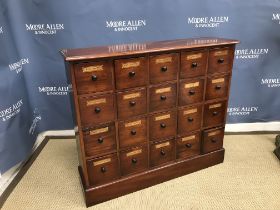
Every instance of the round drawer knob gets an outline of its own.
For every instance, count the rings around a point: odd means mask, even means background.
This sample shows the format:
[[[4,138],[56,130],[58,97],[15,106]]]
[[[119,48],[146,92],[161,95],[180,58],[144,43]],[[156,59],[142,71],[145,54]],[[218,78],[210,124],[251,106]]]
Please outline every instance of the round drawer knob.
[[[218,63],[221,63],[219,64],[224,63],[224,59],[223,58],[219,58],[218,61]]]
[[[161,71],[164,72],[168,71],[167,70],[167,66],[163,66],[162,68],[161,66]]]
[[[217,116],[218,114],[217,110],[216,112],[215,110],[212,114],[213,116]]]
[[[221,86],[220,85],[216,85],[215,88],[216,90],[220,90],[221,88]]]
[[[98,78],[96,75],[92,75],[91,79],[93,80],[91,81],[96,81]]]
[[[199,65],[195,62],[193,62],[191,65],[192,68],[195,68]]]
[[[129,77],[133,77],[137,74],[133,71],[129,72]]]
[[[185,145],[187,148],[191,148],[192,146],[192,144],[188,143]]]
[[[161,123],[160,126],[162,128],[166,128],[166,124],[165,123]]]
[[[195,93],[195,91],[194,90],[190,90],[189,93],[189,95],[194,95]]]
[[[165,95],[161,95],[160,98],[160,99],[164,101],[164,99],[165,101],[167,97]]]
[[[191,122],[195,121],[194,120],[192,117],[188,117],[188,121]]]
[[[136,130],[131,130],[131,135],[136,135],[137,131],[136,133]]]
[[[138,163],[137,162],[137,159],[136,158],[132,158],[131,162],[134,164]]]
[[[97,139],[98,143],[101,143],[99,144],[103,143],[104,139],[101,137]]]
[[[105,167],[101,167],[101,172],[104,173],[107,171]]]
[[[97,114],[101,112],[101,108],[97,107],[95,109],[95,113],[97,113]]]
[[[135,101],[131,101],[129,102],[130,106],[135,106],[136,104],[136,102]]]
[[[164,150],[161,150],[160,153],[162,156],[166,156],[164,155],[166,154]]]
[[[214,138],[212,138],[211,141],[212,143],[216,143],[218,141]]]

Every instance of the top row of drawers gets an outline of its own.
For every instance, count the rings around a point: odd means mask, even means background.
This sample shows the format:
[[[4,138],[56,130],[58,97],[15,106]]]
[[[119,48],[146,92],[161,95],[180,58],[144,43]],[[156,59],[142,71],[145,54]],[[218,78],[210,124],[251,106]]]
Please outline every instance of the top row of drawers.
[[[228,47],[226,48],[222,48],[206,50],[192,51],[183,51],[180,53],[168,53],[156,55],[150,55],[149,58],[145,56],[134,58],[127,58],[115,60],[108,59],[108,60],[85,62],[75,64],[75,75],[78,94],[82,94],[96,92],[112,90],[114,89],[114,85],[116,85],[116,89],[120,90],[130,88],[144,86],[150,82],[150,84],[154,84],[166,81],[177,80],[177,73],[179,72],[180,79],[202,76],[206,74],[207,66],[208,63],[208,74],[223,72],[227,72],[231,70],[231,62],[233,54],[233,49]],[[179,68],[179,63],[180,65],[180,71]]]

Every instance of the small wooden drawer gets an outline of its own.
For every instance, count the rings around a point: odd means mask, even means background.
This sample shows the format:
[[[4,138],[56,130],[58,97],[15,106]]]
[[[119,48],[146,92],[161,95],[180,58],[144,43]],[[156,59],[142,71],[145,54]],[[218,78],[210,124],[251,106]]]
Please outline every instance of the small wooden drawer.
[[[148,68],[148,63],[146,58],[144,57],[140,57],[138,58],[133,58],[125,59],[115,60],[115,67],[116,87],[118,89],[123,89],[135,87],[144,86],[147,84],[148,76],[147,78]]]
[[[191,104],[196,103],[198,103],[203,101],[204,91],[204,79],[195,79],[191,80],[185,80],[180,82],[179,97],[179,105],[182,106]]]
[[[150,148],[150,166],[152,167],[160,165],[171,161],[175,160],[175,152],[174,139],[166,141],[161,142],[153,143],[151,143]]]
[[[92,93],[93,92],[106,91],[114,89],[113,82],[113,64],[111,60],[106,61],[89,62],[85,63],[79,63],[74,66],[75,70],[75,74],[77,90],[78,94]]]
[[[226,101],[221,101],[219,102],[212,103],[206,104],[204,106],[204,117],[203,126],[205,127],[209,127],[209,126],[213,127],[224,123],[226,111]]]
[[[117,93],[118,114],[118,119],[122,119],[143,114],[147,113],[147,99],[146,88],[142,88],[136,90]]]
[[[186,158],[195,156],[200,154],[200,132],[195,132],[197,133],[190,133],[187,135],[177,138],[177,153],[176,157],[179,158]]]
[[[149,127],[150,140],[161,139],[175,136],[176,134],[177,126],[176,111],[168,111],[170,112],[165,112],[152,115],[149,118],[149,123],[150,129]]]
[[[150,56],[149,73],[150,71],[150,83],[154,84],[156,83],[173,80],[176,80],[177,78],[179,56],[178,53],[172,53],[168,54],[164,54],[152,56]]]
[[[149,90],[149,97],[150,102],[149,109],[151,112],[156,111],[172,108],[176,106],[177,88],[177,83],[171,83],[173,84],[168,84],[151,87]]]
[[[232,66],[232,62],[234,54],[234,52],[233,48],[229,48],[228,47],[224,48],[214,49],[210,50],[209,55],[208,73],[213,74],[211,73],[227,72],[231,71]]]
[[[143,171],[148,169],[148,157],[147,146],[142,146],[144,147],[138,147],[125,151],[120,152],[120,157],[121,171],[122,175],[126,175],[131,174],[137,172]]]
[[[223,147],[224,129],[225,128],[220,128],[216,129],[213,129],[207,130],[203,132],[202,149],[203,153],[206,153],[214,151],[222,148]]]
[[[219,98],[227,97],[229,84],[229,75],[218,75],[220,76],[209,77],[207,78],[206,95],[206,100],[209,100]]]
[[[103,95],[97,94],[99,95],[94,95],[80,96],[79,99],[81,119],[81,122],[83,127],[92,125],[98,123],[103,123],[111,121],[113,121],[115,117],[115,113],[114,96],[113,94],[101,94]]]
[[[109,152],[116,149],[115,126],[115,123],[110,123],[104,125],[91,128],[86,131],[83,132],[84,136],[85,152],[86,156],[95,156],[99,153],[105,152]]]
[[[181,52],[181,65],[180,78],[186,78],[199,76],[203,76],[206,72],[207,61],[208,51],[205,50],[201,51]]]
[[[118,128],[119,134],[119,141],[120,147],[124,148],[124,147],[136,145],[144,142],[147,141],[147,119],[145,118],[136,118],[132,120],[122,121],[124,122],[119,122]]]
[[[202,122],[201,123],[202,117],[202,105],[197,105],[199,106],[194,106],[182,108],[178,110],[178,134],[181,134],[179,135],[192,131],[200,129]]]
[[[89,178],[90,185],[97,185],[106,183],[116,179],[120,177],[119,168],[118,159],[116,154],[113,154],[105,156],[89,160],[87,160],[87,166]]]

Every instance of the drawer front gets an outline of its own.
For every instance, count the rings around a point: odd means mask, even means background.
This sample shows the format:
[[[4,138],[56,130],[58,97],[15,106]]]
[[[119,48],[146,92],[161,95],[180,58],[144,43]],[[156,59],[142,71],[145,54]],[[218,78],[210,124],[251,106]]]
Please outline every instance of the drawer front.
[[[227,97],[229,85],[229,79],[230,79],[229,75],[225,75],[221,76],[209,77],[207,78],[206,95],[206,100],[209,100],[218,98]]]
[[[160,165],[171,161],[175,160],[175,152],[174,139],[172,140],[166,141],[158,143],[151,144],[150,147],[150,166],[152,167]]]
[[[202,105],[198,105],[200,106],[185,107],[187,108],[179,109],[178,112],[178,134],[181,134],[179,135],[192,131],[200,129],[202,122]]]
[[[177,139],[176,143],[177,149],[177,153],[176,157],[179,158],[183,158],[192,157],[200,154],[200,132],[195,132],[197,133],[192,133],[181,137]]]
[[[122,175],[126,175],[131,174],[137,172],[143,171],[148,169],[148,155],[147,148],[146,146],[144,147],[133,148],[132,150],[120,152],[121,170]]]
[[[143,114],[147,113],[147,99],[146,88],[142,88],[140,89],[131,91],[121,92],[117,93],[118,114],[118,119],[122,119]]]
[[[112,61],[99,61],[101,62],[96,62],[80,63],[74,66],[75,70],[75,74],[77,89],[78,94],[82,94],[89,93],[93,92],[106,91],[114,89],[113,84],[113,65]]]
[[[115,126],[114,123],[109,123],[111,124],[108,124],[92,128],[84,133],[84,138],[85,150],[86,156],[93,156],[98,154],[99,153],[104,152],[108,152],[112,150],[116,150]]]
[[[207,104],[204,105],[204,119],[203,126],[206,127],[210,126],[212,127],[223,124],[225,119],[226,105],[226,101],[221,101],[223,102],[218,102]]]
[[[221,48],[217,49],[214,49],[210,50],[209,55],[209,62],[208,73],[228,72],[231,71],[232,66],[232,62],[234,54],[233,48]]]
[[[150,101],[150,105],[149,107],[150,111],[157,111],[172,108],[176,106],[177,88],[177,83],[172,83],[174,84],[163,85],[152,87],[150,88],[149,93]]]
[[[103,123],[111,121],[113,121],[115,117],[115,113],[114,96],[113,94],[106,94],[102,95],[92,95],[84,97],[79,97],[79,99],[81,119],[82,126],[87,126],[98,123]]]
[[[179,104],[180,106],[187,105],[195,103],[198,103],[203,101],[204,91],[204,79],[196,79],[194,80],[188,80],[182,81],[180,82],[179,99]]]
[[[124,147],[131,146],[146,142],[147,140],[147,119],[145,118],[139,118],[131,120],[128,121],[120,122],[118,126],[119,132],[119,139],[120,147]]]
[[[117,155],[115,154],[111,154],[113,155],[109,155],[87,161],[87,166],[89,178],[90,185],[96,185],[103,184],[105,183],[116,179],[119,178],[119,169]]]
[[[124,59],[116,60],[115,63],[115,67],[116,87],[118,89],[122,89],[135,87],[144,86],[147,84],[147,75],[148,71],[147,70],[148,68],[147,59],[143,57],[139,57],[141,58]]]
[[[182,52],[181,55],[181,65],[180,78],[186,78],[199,76],[203,76],[206,72],[207,61],[208,51],[194,51],[192,52]]]
[[[149,127],[150,136],[150,140],[161,139],[175,136],[176,134],[177,126],[176,111],[169,111],[171,112],[166,112],[153,115],[149,117],[149,123],[150,129]]]
[[[150,74],[150,83],[154,84],[157,83],[165,81],[176,80],[177,78],[179,56],[178,53],[171,53],[169,54],[165,54],[152,56],[151,55],[149,60],[150,64],[149,68]]]
[[[220,149],[223,147],[224,129],[225,128],[221,128],[217,129],[212,129],[204,131],[203,135],[203,139],[202,146],[203,153],[206,153]]]

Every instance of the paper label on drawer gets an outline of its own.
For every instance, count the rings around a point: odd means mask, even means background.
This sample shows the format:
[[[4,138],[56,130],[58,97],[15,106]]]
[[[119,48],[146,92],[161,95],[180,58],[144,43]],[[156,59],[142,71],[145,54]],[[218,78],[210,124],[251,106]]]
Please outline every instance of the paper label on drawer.
[[[155,60],[156,65],[157,64],[161,63],[165,63],[172,62],[172,57],[167,57],[165,58],[159,58]]]
[[[166,114],[168,115],[163,115],[155,117],[155,121],[164,120],[165,119],[169,119],[170,118],[170,114]]]
[[[156,149],[168,146],[170,145],[170,142],[167,142],[163,143],[155,145],[155,147]]]
[[[111,158],[107,158],[107,159],[100,160],[98,161],[94,161],[93,164],[95,166],[101,165],[106,163],[111,162]]]
[[[136,98],[141,96],[141,93],[139,92],[135,93],[129,94],[123,96],[123,98],[124,100],[129,99]]]
[[[135,150],[126,154],[127,157],[131,156],[142,153],[142,149],[138,149],[140,150]]]
[[[183,86],[187,89],[188,88],[198,87],[199,86],[199,82],[194,82],[196,83],[189,83],[184,85],[186,86]]]
[[[186,110],[183,112],[183,116],[184,115],[195,113],[197,112],[197,108],[194,109]]]
[[[209,106],[209,109],[218,108],[222,106],[222,104],[220,103],[216,104],[214,104]]]
[[[193,136],[184,137],[182,138],[182,142],[185,142],[186,141],[195,139],[195,135],[191,135]]]
[[[86,106],[89,106],[99,104],[106,103],[106,98],[102,98],[100,99],[90,100],[86,102]]]
[[[102,128],[93,130],[90,131],[90,135],[94,135],[102,133],[107,132],[109,131],[109,127],[104,127],[106,128]]]
[[[219,51],[216,51],[214,54],[214,56],[220,56],[227,55],[228,54],[228,50],[223,50]]]
[[[105,70],[103,69],[103,65],[95,65],[97,66],[92,66],[84,67],[82,68],[82,72],[85,73],[92,72],[101,71]]]
[[[131,68],[132,67],[136,67],[140,66],[140,61],[135,61],[137,62],[132,62],[122,63],[122,69]]]
[[[213,84],[218,83],[224,83],[225,79],[224,78],[221,78],[217,79],[213,79],[212,82]]]
[[[130,123],[125,123],[125,127],[130,127],[138,125],[141,125],[142,121],[140,120],[136,120],[138,121],[128,122]]]
[[[221,131],[219,130],[217,131],[216,131],[208,133],[208,137],[216,135],[221,133]]]
[[[169,92],[171,91],[171,87],[167,87],[167,88],[156,89],[155,92],[156,94],[160,93],[164,93]]]
[[[185,58],[188,60],[190,60],[197,59],[202,57],[202,53],[197,53],[199,54],[195,54],[189,55]]]

